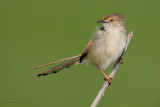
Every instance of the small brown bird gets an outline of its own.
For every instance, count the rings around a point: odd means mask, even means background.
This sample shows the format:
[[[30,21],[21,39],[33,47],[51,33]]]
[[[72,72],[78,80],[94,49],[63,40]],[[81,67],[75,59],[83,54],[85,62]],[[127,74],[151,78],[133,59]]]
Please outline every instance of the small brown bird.
[[[109,14],[103,17],[101,20],[97,21],[97,23],[102,23],[103,25],[103,27],[99,29],[97,29],[89,43],[86,46],[82,53],[79,55],[64,59],[60,60],[47,64],[43,65],[33,68],[34,69],[40,68],[46,66],[60,62],[64,61],[68,61],[61,64],[47,70],[37,75],[39,76],[43,76],[47,75],[51,73],[56,73],[65,68],[67,68],[73,65],[78,62],[78,63],[82,63],[94,65],[99,69],[104,76],[110,85],[111,83],[111,79],[113,78],[108,77],[103,71],[102,69],[106,69],[107,68],[112,64],[118,60],[122,63],[122,58],[123,54],[126,44],[126,34],[125,19],[123,15],[121,14],[115,13],[111,13],[113,14]]]

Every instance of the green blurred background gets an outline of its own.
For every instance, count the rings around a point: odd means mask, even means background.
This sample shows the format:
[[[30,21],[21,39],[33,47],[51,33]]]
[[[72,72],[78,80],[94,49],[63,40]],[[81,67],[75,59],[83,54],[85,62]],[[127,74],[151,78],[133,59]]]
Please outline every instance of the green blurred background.
[[[0,0],[0,78],[0,107],[59,107],[88,107],[92,103],[103,83],[103,77],[96,67],[83,65],[74,66],[69,69],[66,69],[55,75],[51,75],[44,77],[38,78],[37,74],[49,68],[49,67],[36,70],[32,70],[31,68],[39,65],[51,62],[55,60],[72,56],[79,54],[83,49],[91,37],[97,25],[96,21],[100,19],[105,15],[109,13],[120,13],[124,14],[127,20],[126,23],[128,32],[132,29],[134,29],[134,36],[125,55],[124,64],[120,66],[111,86],[107,90],[98,107],[160,107],[160,71],[159,67],[160,41],[159,43],[160,37],[159,31],[160,19],[159,7],[160,1],[158,0],[110,0],[43,0]],[[111,68],[105,71],[108,74]]]

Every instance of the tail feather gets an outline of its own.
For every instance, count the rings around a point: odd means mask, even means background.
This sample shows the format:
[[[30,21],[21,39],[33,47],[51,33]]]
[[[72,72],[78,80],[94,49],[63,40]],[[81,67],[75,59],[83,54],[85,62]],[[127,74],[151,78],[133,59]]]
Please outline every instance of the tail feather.
[[[38,66],[34,68],[31,69],[36,69],[40,68],[51,65],[56,63],[63,62],[64,61],[73,59],[77,58],[81,56],[81,54],[78,54],[80,55],[70,57],[68,58],[63,59],[56,61],[46,64]]]
[[[56,73],[65,68],[69,68],[71,66],[75,64],[75,62],[79,61],[79,58],[75,59],[69,61],[56,66],[45,71],[37,75],[39,78],[39,76],[43,76],[47,75],[51,73]]]

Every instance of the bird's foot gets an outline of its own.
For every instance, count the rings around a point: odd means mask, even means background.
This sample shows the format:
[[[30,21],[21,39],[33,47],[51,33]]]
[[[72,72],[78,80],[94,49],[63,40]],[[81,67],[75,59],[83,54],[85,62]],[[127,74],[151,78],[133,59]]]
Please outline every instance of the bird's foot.
[[[114,79],[111,77],[107,77],[109,76],[106,77],[103,79],[109,83],[110,86],[112,82],[113,81],[110,81]]]
[[[122,58],[123,59],[125,58],[121,56],[118,61],[119,61],[120,64],[123,64]]]

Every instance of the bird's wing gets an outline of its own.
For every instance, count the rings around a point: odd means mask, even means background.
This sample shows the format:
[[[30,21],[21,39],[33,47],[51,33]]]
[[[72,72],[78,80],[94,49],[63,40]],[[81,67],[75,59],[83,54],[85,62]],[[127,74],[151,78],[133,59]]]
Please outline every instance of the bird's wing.
[[[86,46],[85,48],[82,52],[80,57],[80,61],[79,62],[81,63],[85,57],[86,57],[89,52],[90,46],[91,48],[92,40],[90,40],[90,41]]]

